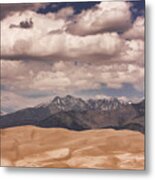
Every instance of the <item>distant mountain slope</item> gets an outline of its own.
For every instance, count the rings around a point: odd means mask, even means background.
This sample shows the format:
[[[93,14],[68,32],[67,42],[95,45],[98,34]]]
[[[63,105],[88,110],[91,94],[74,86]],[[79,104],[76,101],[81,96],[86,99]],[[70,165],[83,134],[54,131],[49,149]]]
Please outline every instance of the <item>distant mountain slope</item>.
[[[80,98],[76,98],[72,96],[68,95],[65,97],[55,97],[50,103],[37,106],[33,108],[22,109],[22,110],[9,114],[1,116],[0,123],[0,127],[3,128],[25,125],[34,125],[42,127],[59,127],[66,128],[74,130],[80,130],[100,128],[128,129],[144,132],[144,125],[145,103],[145,99],[139,103],[135,104],[124,102],[120,102],[118,99],[114,98],[108,100],[106,99],[102,99],[96,100],[92,99],[85,101]]]

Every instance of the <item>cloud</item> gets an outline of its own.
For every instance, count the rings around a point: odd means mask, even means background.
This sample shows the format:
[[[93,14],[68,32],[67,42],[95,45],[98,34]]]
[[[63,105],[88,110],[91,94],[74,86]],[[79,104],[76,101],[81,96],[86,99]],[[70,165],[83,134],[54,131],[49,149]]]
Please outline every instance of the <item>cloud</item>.
[[[90,9],[84,10],[79,14],[75,14],[72,7],[64,8],[55,13],[39,14],[32,10],[34,7],[31,8],[25,7],[23,12],[21,12],[22,8],[18,7],[17,9],[8,11],[9,12],[1,22],[1,79],[2,87],[4,87],[3,94],[6,99],[7,93],[10,98],[4,107],[13,107],[13,102],[16,98],[15,108],[23,107],[25,104],[32,105],[47,98],[49,94],[56,95],[61,95],[72,94],[76,95],[77,92],[93,90],[97,92],[104,86],[110,89],[119,90],[126,84],[130,84],[135,91],[144,92],[144,18],[140,16],[136,20],[131,26],[130,4],[126,2],[102,2]],[[33,24],[33,28],[25,29],[18,26],[21,22],[32,17]],[[14,24],[17,28],[9,28],[10,24]],[[99,97],[105,93],[94,94]],[[127,96],[119,97],[121,99],[125,99]],[[38,100],[34,100],[36,96]],[[11,97],[13,101],[10,102]]]
[[[17,13],[12,16],[5,19],[1,24],[2,25],[1,32],[2,35],[1,40],[1,54],[2,58],[9,59],[37,59],[35,58],[42,59],[60,59],[62,58],[68,60],[75,58],[78,59],[86,58],[84,59],[92,59],[92,55],[100,58],[98,59],[103,59],[103,57],[107,57],[112,56],[118,53],[121,49],[123,41],[116,32],[110,33],[106,33],[87,36],[86,37],[76,36],[65,32],[66,21],[63,19],[57,19],[57,14],[55,15],[51,13],[46,15],[40,15],[33,12],[27,11],[21,15]],[[32,17],[34,25],[34,27],[30,29],[24,29],[18,28],[10,29],[9,26],[13,21],[15,25],[16,24],[20,24],[18,23],[27,17]],[[43,25],[46,24],[46,26]]]
[[[1,91],[1,103],[2,107],[1,108],[3,109],[0,109],[6,113],[8,113],[19,110],[23,108],[36,106],[37,105],[41,103],[39,102],[47,102],[51,96],[49,97],[41,97],[40,99],[40,97],[36,99],[37,98],[33,98],[35,99],[26,97],[23,96],[18,94],[18,93],[7,91]]]
[[[139,39],[144,40],[144,18],[143,16],[139,16],[139,18],[138,16],[131,28],[125,32],[123,32],[125,33],[121,36],[126,39],[131,39],[129,40],[134,39]]]
[[[44,42],[45,37],[48,38],[48,33],[52,30],[56,30],[61,29],[64,25],[64,19],[56,20],[54,15],[52,13],[45,16],[46,15],[40,15],[34,12],[30,11],[26,11],[20,15],[17,11],[14,15],[7,18],[3,21],[1,23],[1,32],[2,36],[1,41],[1,55],[10,56],[21,56],[21,55],[26,57],[31,56],[35,56],[38,52],[35,51],[35,48],[38,46],[43,49],[42,45],[44,45],[44,49],[46,48],[49,41],[48,42]],[[18,25],[19,23],[28,18],[32,18],[34,24],[34,28],[30,29],[24,29],[18,28],[10,29],[9,26],[13,23]],[[44,23],[45,24],[47,25],[45,27]],[[42,44],[45,43],[47,44]]]
[[[123,62],[123,61],[130,62],[131,64],[131,62],[141,65],[139,66],[144,66],[144,41],[142,40],[137,39],[134,39],[130,40],[126,40],[123,48],[120,54],[120,61]]]
[[[130,10],[131,4],[130,4],[126,2],[101,2],[101,3],[97,5],[91,9],[83,11],[78,15],[74,17],[74,20],[72,20],[67,29],[70,33],[83,36],[93,34],[105,32],[117,31],[121,32],[124,31],[130,27],[131,23],[131,14]]]
[[[63,8],[59,10],[56,14],[56,16],[58,19],[61,18],[70,18],[72,15],[73,17],[74,11],[75,10],[71,7],[65,7],[67,8]]]
[[[15,3],[8,4],[2,3],[4,4],[0,4],[1,11],[0,16],[0,20],[2,20],[8,16],[10,16],[12,15],[16,12],[18,12],[22,13],[23,11],[30,10],[36,10],[47,5],[47,3],[17,3],[19,4]]]
[[[38,62],[29,63],[25,63],[18,61],[7,61],[3,60],[1,64],[2,69],[1,78],[3,84],[7,85],[11,90],[19,90],[24,91],[22,90],[50,91],[54,93],[72,93],[78,90],[98,89],[104,84],[110,88],[121,88],[124,83],[128,83],[132,84],[137,89],[141,91],[143,86],[144,68],[134,64],[119,64],[119,63],[96,66],[92,65],[84,64],[75,65],[75,64],[71,62],[59,61],[51,65],[49,64],[44,66],[42,63]]]
[[[124,40],[124,35],[122,36],[115,32],[106,32],[83,36],[71,34],[65,30],[68,28],[68,20],[65,18],[73,13],[73,9],[70,7],[62,9],[56,13],[49,13],[45,15],[38,14],[34,12],[30,11],[26,11],[21,14],[17,12],[13,15],[5,19],[1,24],[2,28],[1,29],[2,38],[1,36],[1,56],[3,59],[26,60],[32,60],[55,61],[64,60],[75,61],[75,60],[88,62],[91,63],[101,63],[104,61],[109,62],[109,61],[113,62],[132,61],[141,61],[143,64],[144,50],[144,44],[143,40],[130,39]],[[104,12],[105,11],[109,13],[115,11],[120,8],[124,9],[129,8],[130,4],[125,2],[118,2],[112,3],[106,2],[102,2],[94,9],[94,13],[99,10]],[[11,23],[18,24],[25,18],[32,18],[34,25],[34,27],[30,29],[23,29],[19,28],[11,29],[9,27]],[[93,9],[82,11],[86,13]],[[110,22],[109,18],[105,24]],[[139,18],[138,17],[134,24],[138,24],[136,22]],[[64,13],[66,13],[65,17],[63,17]],[[95,19],[98,20],[96,16]],[[82,26],[80,28],[82,31]],[[103,18],[104,20],[107,18]]]

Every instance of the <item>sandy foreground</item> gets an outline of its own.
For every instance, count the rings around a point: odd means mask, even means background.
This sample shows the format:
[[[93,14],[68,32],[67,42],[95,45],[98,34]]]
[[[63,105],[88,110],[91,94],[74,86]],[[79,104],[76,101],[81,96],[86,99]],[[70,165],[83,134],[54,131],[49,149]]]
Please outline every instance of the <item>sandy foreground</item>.
[[[144,135],[138,132],[126,130],[120,130],[120,131],[109,129],[92,130],[84,131],[74,131],[58,128],[51,128],[47,129],[30,126],[25,126],[19,127],[5,129],[1,130],[1,166],[38,167],[42,167],[75,168],[86,168],[109,169],[127,169],[144,170]]]

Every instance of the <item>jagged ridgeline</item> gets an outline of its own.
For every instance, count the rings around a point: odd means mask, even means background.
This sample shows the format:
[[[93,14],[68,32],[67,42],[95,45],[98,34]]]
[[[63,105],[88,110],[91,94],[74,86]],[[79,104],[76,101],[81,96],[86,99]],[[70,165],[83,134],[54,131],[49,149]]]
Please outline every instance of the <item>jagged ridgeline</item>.
[[[0,128],[5,128],[17,126],[29,125],[33,125],[46,128],[57,127],[61,128],[65,128],[73,130],[83,130],[103,128],[126,129],[135,130],[144,133],[145,127],[144,128],[145,110],[145,100],[140,101],[142,102],[136,103],[126,102],[120,101],[115,98],[94,100],[96,99],[90,99],[86,101],[80,98],[76,98],[72,96],[68,95],[64,97],[55,97],[51,102],[47,104],[43,104],[30,108],[23,109],[10,114],[5,115],[1,115],[0,122]]]

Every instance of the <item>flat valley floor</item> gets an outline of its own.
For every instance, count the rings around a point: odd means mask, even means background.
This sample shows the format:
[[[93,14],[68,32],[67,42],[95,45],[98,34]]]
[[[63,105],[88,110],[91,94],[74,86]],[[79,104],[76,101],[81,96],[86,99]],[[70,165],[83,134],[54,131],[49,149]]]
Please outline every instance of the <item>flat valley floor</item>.
[[[20,126],[22,127],[17,127],[5,129],[1,130],[1,166],[29,167],[40,167],[63,168],[85,168],[108,169],[115,169],[144,170],[144,134],[135,131],[125,130],[101,129],[90,130],[84,131],[73,131],[65,129],[59,128],[40,128],[33,126]]]

